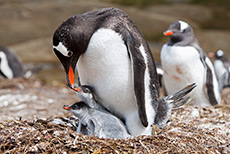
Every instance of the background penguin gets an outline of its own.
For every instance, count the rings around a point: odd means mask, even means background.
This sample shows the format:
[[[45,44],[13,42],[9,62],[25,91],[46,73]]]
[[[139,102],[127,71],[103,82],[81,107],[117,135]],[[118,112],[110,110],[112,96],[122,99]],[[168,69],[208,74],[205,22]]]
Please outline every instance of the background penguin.
[[[98,110],[89,106],[88,105],[89,102],[85,102],[81,101],[70,106],[66,105],[64,105],[64,109],[69,111],[79,118],[79,119],[83,125],[85,125],[89,133],[87,134],[91,135],[96,136],[100,138],[116,138],[120,139],[125,138],[129,138],[131,137],[128,133],[124,124],[119,119],[108,112],[106,111]]]
[[[215,52],[216,53],[211,52],[208,54],[210,58],[215,58],[214,65],[215,72],[218,79],[220,89],[222,92],[222,89],[226,87],[230,87],[230,62],[229,60],[222,50],[219,50]]]
[[[90,86],[94,89],[95,93],[98,97],[98,100],[105,108],[125,122],[129,132],[133,135],[151,135],[151,125],[154,123],[157,107],[159,103],[159,84],[153,57],[147,43],[138,29],[128,16],[128,15],[119,9],[111,8],[106,8],[99,10],[85,13],[81,15],[76,15],[71,17],[62,23],[55,32],[53,38],[53,48],[55,53],[64,67],[69,85],[73,88],[75,75],[75,67],[77,67],[78,76],[81,84]]]
[[[169,36],[170,38],[169,42],[163,45],[161,52],[161,61],[164,72],[163,77],[164,83],[167,93],[172,93],[187,84],[195,82],[197,85],[197,87],[191,95],[193,100],[191,104],[195,105],[206,106],[215,105],[219,104],[221,100],[220,93],[217,80],[215,75],[213,66],[210,60],[206,55],[204,51],[200,47],[198,42],[194,35],[193,31],[189,24],[182,21],[178,21],[172,24],[171,24],[167,31],[163,33],[165,36]]]
[[[194,35],[193,31],[189,24],[182,21],[178,21],[172,24],[171,24],[167,31],[163,33],[165,36],[169,36],[170,38],[169,42],[164,45],[161,50],[161,61],[164,72],[163,77],[164,83],[167,93],[172,93],[187,84],[195,82],[197,85],[197,87],[191,95],[193,100],[192,100],[191,104],[195,105],[206,106],[215,105],[219,104],[221,100],[220,96],[220,92],[218,87],[218,83],[215,75],[213,66],[210,60],[206,55],[204,51],[200,47],[198,42]]]
[[[0,46],[0,74],[5,78],[12,79],[16,77],[23,77],[24,75],[24,73],[22,65],[18,59],[13,52],[12,52],[8,49],[2,46]]]

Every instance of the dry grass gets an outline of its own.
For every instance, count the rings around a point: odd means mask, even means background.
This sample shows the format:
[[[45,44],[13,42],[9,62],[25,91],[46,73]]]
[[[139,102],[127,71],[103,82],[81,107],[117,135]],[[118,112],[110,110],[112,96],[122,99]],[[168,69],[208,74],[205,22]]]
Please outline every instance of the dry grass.
[[[48,119],[35,119],[30,121],[26,120],[15,120],[0,122],[0,153],[17,153],[15,152],[24,153],[73,153],[77,152],[82,153],[230,153],[230,118],[229,89],[227,89],[227,94],[224,98],[223,105],[214,107],[205,108],[189,106],[186,106],[181,110],[173,112],[171,118],[165,127],[157,133],[150,136],[141,136],[130,139],[102,139],[95,137],[83,135],[76,133],[77,119],[69,115],[65,115]]]

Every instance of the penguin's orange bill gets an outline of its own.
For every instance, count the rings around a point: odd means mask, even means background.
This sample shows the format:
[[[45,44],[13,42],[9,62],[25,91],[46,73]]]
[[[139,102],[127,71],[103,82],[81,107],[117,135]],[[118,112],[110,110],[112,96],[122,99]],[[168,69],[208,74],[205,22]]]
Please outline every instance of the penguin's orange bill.
[[[69,106],[65,106],[63,107],[65,110],[69,110],[71,108]]]
[[[212,58],[215,57],[215,53],[213,52],[209,52],[208,55],[208,57]]]
[[[168,31],[164,32],[165,37],[166,36],[169,36],[173,34],[175,32],[171,31]]]
[[[76,87],[73,87],[73,90],[76,91],[84,91]]]
[[[68,76],[69,80],[69,81],[71,88],[73,87],[75,80],[74,82],[75,79],[73,69],[71,65],[69,68]]]

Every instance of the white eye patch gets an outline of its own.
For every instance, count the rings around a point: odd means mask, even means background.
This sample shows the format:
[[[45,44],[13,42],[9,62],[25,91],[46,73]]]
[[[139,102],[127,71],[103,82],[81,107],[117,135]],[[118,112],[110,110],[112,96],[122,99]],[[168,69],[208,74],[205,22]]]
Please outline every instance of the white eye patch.
[[[188,23],[187,23],[183,21],[179,21],[180,25],[180,30],[181,32],[187,28],[189,27]]]
[[[68,51],[66,47],[61,43],[63,42],[59,42],[58,46],[53,46],[53,48],[57,50],[63,55],[67,57],[73,56],[71,55],[73,54],[72,51]]]
[[[218,50],[217,52],[217,56],[220,57],[224,55],[224,52],[222,50]]]

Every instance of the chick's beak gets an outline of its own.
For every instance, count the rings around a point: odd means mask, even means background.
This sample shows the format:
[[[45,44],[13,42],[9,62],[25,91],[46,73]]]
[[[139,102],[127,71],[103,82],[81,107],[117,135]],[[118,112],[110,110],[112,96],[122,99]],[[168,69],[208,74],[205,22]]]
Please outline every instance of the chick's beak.
[[[170,30],[168,30],[164,32],[165,37],[166,36],[169,36],[173,34],[174,34],[174,32]]]
[[[63,109],[68,110],[71,108],[67,105],[65,105],[64,104]]]

